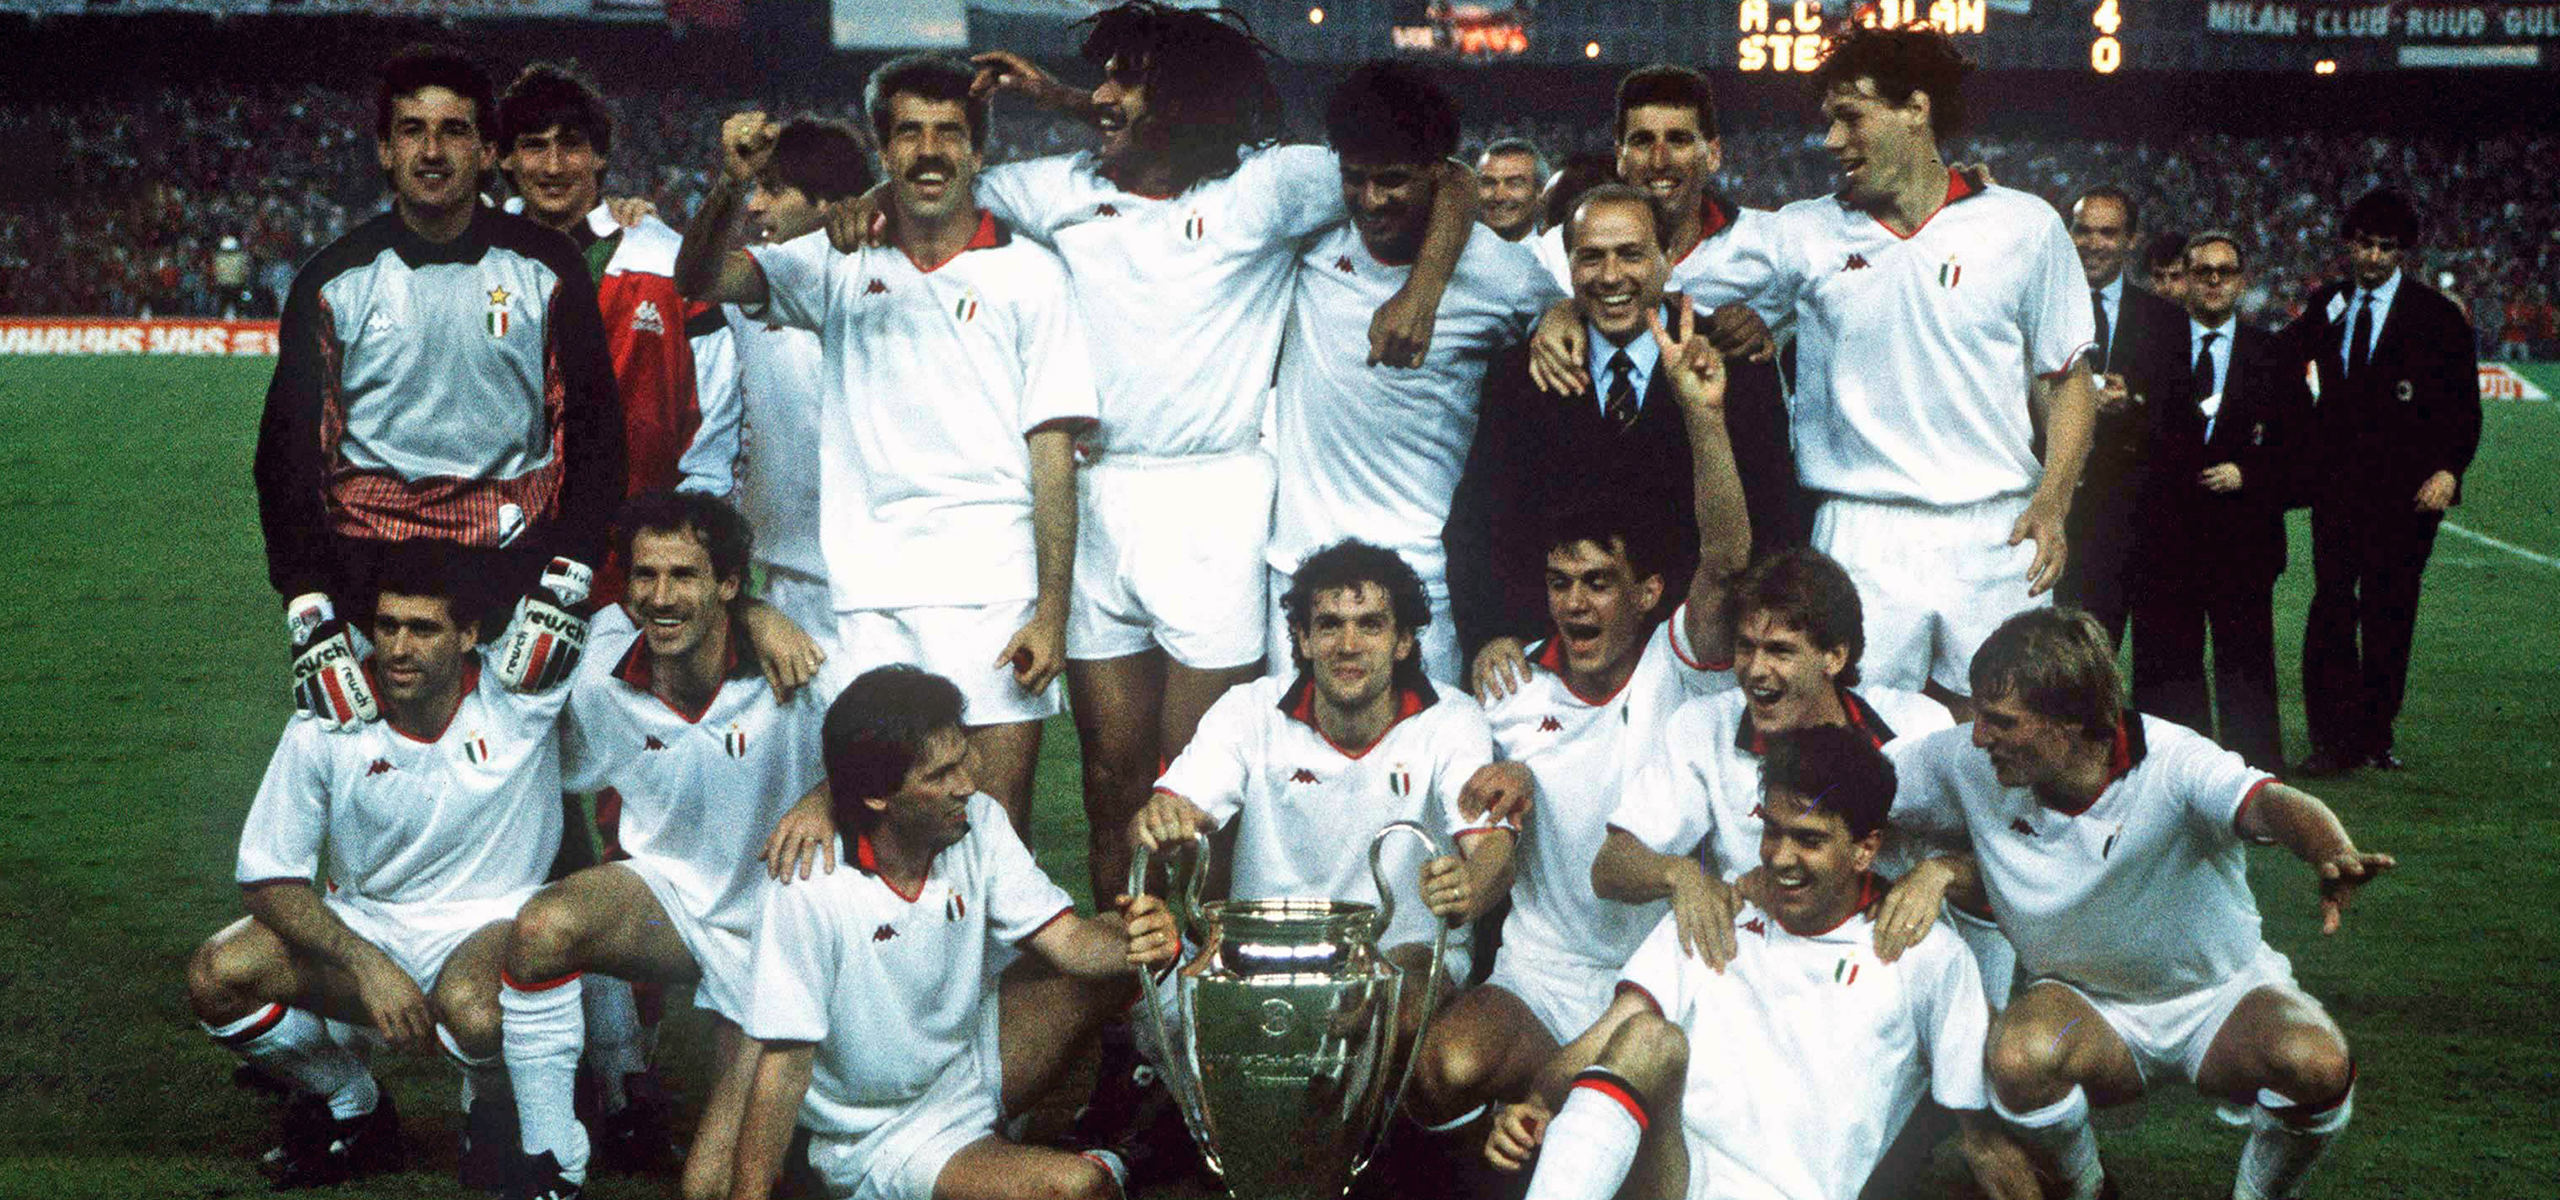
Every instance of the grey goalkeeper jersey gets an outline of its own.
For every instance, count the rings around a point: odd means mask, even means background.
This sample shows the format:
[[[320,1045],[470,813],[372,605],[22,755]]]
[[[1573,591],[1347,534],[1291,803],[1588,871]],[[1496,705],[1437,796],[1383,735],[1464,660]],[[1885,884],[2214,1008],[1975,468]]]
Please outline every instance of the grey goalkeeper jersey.
[[[491,548],[531,533],[530,545],[601,565],[606,525],[623,496],[624,430],[591,275],[568,238],[523,218],[483,208],[462,236],[449,243],[428,243],[387,211],[328,246],[299,272],[282,318],[278,366],[269,392],[255,466],[272,583],[285,596],[327,588],[334,575],[336,538],[379,541],[426,537]]]

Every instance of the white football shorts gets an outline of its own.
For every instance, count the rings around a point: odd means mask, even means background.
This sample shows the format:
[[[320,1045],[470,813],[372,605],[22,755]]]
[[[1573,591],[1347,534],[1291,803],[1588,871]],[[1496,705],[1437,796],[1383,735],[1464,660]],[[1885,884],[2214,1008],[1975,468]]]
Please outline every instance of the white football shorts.
[[[1265,555],[1277,479],[1270,458],[1257,448],[1224,454],[1173,458],[1108,454],[1081,468],[1075,594],[1069,623],[1068,654],[1081,661],[1120,658],[1160,645],[1174,660],[1197,670],[1229,669],[1252,664],[1264,655],[1265,630],[1255,618],[1267,612]]]
[[[2029,597],[2028,573],[2037,551],[2034,542],[2006,545],[2012,526],[2028,504],[2026,495],[2000,497],[1957,508],[1870,501],[1829,494],[1817,510],[1811,544],[1840,562],[1857,586],[1865,613],[1865,648],[1860,667],[1863,683],[1918,692],[1932,679],[1957,695],[1970,695],[1969,668],[1973,654],[1999,624],[2018,611],[2050,603],[2049,596]]]
[[[694,997],[695,1007],[713,1012],[735,1023],[743,1023],[752,977],[750,966],[752,950],[750,935],[715,926],[691,911],[691,902],[672,880],[669,865],[650,855],[637,855],[605,865],[623,867],[638,877],[656,901],[668,925],[683,942],[701,974]]]
[[[762,599],[780,612],[810,636],[823,638],[831,635],[838,623],[829,584],[826,579],[769,563],[761,563],[765,581]]]
[[[1000,1070],[990,1070],[982,1050],[959,1055],[925,1092],[883,1124],[855,1138],[813,1133],[809,1149],[810,1164],[834,1200],[932,1200],[939,1175],[960,1150],[995,1133],[1001,1113]]]
[[[355,935],[383,951],[424,992],[431,993],[447,960],[471,935],[492,922],[512,920],[527,899],[540,889],[538,884],[496,898],[395,905],[366,900],[341,891],[325,896],[324,903]]]
[[[964,722],[974,727],[1045,719],[1061,711],[1060,688],[1056,679],[1038,692],[1026,692],[1016,683],[1011,666],[994,664],[1015,633],[1032,618],[1037,601],[1026,599],[971,606],[926,606],[892,610],[862,610],[839,613],[837,631],[844,651],[859,672],[894,663],[912,664],[951,680],[965,697]]]
[[[2248,994],[2262,987],[2277,987],[2300,996],[2287,956],[2262,943],[2256,958],[2222,983],[2163,1000],[2139,1002],[2101,998],[2058,978],[2035,979],[2029,986],[2058,986],[2068,988],[2088,1002],[2128,1048],[2147,1090],[2167,1075],[2192,1085],[2212,1044],[2231,1014]]]
[[[1559,1046],[1569,1044],[1599,1020],[1611,1003],[1622,968],[1604,968],[1594,964],[1517,952],[1514,945],[1506,945],[1498,954],[1485,986],[1498,987],[1524,1002]]]

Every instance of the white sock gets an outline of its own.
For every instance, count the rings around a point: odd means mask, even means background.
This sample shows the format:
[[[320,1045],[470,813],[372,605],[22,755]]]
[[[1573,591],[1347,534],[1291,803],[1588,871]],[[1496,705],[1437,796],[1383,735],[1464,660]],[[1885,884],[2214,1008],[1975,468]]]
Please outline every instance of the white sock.
[[[1525,1200],[1607,1200],[1619,1191],[1632,1168],[1650,1120],[1643,1097],[1621,1077],[1596,1066],[1578,1074],[1561,1110],[1548,1124]]]
[[[506,1094],[508,1083],[507,1071],[503,1053],[482,1057],[472,1056],[459,1045],[448,1028],[439,1023],[436,1027],[438,1039],[448,1058],[456,1064],[461,1073],[460,1108],[466,1115],[481,1095],[502,1096]]]
[[[363,1061],[331,1037],[327,1025],[312,1012],[272,1003],[226,1026],[200,1025],[218,1042],[250,1062],[295,1086],[300,1092],[326,1099],[333,1117],[343,1120],[371,1113],[380,1100],[376,1083]]]
[[[2027,1141],[2051,1154],[2063,1182],[2069,1185],[2068,1200],[2095,1200],[2103,1180],[2095,1135],[2089,1121],[2090,1109],[2084,1089],[2075,1085],[2061,1101],[2023,1113],[2007,1107],[1994,1091],[1992,1109]]]
[[[565,1176],[582,1182],[589,1155],[588,1135],[574,1114],[575,1081],[584,1027],[581,974],[573,973],[561,979],[525,984],[502,974],[501,1007],[505,1066],[515,1094],[522,1148],[527,1156],[553,1152]]]
[[[584,1058],[601,1076],[603,1113],[614,1113],[627,1106],[626,1076],[647,1071],[645,1036],[633,987],[628,981],[604,975],[587,983],[584,992]]]
[[[2234,1184],[2234,1200],[2270,1200],[2291,1195],[2352,1117],[2353,1084],[2333,1103],[2309,1112],[2286,1097],[2270,1092],[2260,1092],[2259,1105],[2252,1111],[2252,1131],[2244,1147]]]

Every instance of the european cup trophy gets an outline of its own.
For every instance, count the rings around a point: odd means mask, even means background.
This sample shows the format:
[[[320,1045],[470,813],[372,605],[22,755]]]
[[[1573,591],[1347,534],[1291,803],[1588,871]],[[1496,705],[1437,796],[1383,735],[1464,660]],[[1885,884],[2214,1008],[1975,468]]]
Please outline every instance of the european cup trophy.
[[[1394,899],[1380,862],[1386,839],[1401,832],[1419,838],[1430,858],[1442,855],[1437,841],[1416,823],[1390,822],[1372,840],[1369,857],[1379,905],[1317,899],[1241,899],[1200,904],[1200,884],[1209,871],[1209,842],[1197,837],[1187,878],[1173,888],[1167,904],[1183,933],[1201,950],[1194,962],[1161,981],[1141,970],[1167,1082],[1202,1153],[1236,1200],[1339,1200],[1379,1147],[1410,1076],[1412,1056],[1397,1070],[1398,1014],[1408,988],[1420,988],[1420,1019],[1411,1045],[1418,1047],[1437,1002],[1448,930],[1438,921],[1427,974],[1411,977],[1388,961],[1378,944],[1393,917]],[[1150,860],[1143,855],[1133,864],[1129,895],[1143,891]]]

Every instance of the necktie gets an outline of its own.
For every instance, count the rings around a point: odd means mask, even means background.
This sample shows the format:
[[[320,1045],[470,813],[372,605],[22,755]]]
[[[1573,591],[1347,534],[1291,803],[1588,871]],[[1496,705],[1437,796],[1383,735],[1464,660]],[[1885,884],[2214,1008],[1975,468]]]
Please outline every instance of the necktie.
[[[2213,346],[2221,334],[2217,331],[2204,333],[2193,367],[2195,395],[2206,421],[2206,436],[2210,437],[2215,417],[2218,413],[2219,402]]]
[[[2367,365],[2373,332],[2372,319],[2373,294],[2367,291],[2361,300],[2351,333],[2346,373],[2350,378],[2360,375]]]
[[[1614,352],[1608,364],[1612,376],[1604,404],[1604,414],[1622,430],[1629,428],[1635,423],[1638,415],[1637,399],[1631,376],[1633,361],[1623,349]]]
[[[2103,291],[2099,289],[2091,289],[2090,296],[2095,333],[2096,358],[2098,369],[2103,373],[2109,361],[2111,338],[2111,331]]]

